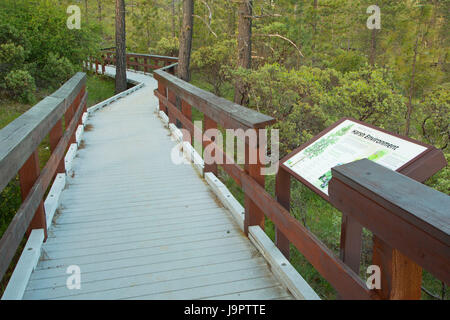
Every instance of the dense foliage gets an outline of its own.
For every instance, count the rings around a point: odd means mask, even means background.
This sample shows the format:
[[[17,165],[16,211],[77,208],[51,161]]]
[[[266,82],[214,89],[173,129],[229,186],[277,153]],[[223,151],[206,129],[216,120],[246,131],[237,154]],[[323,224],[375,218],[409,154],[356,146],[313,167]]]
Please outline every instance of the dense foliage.
[[[80,29],[68,29],[66,22],[68,18],[66,11],[67,6],[56,0],[31,1],[21,0],[5,0],[0,3],[0,89],[3,96],[20,99],[24,102],[33,102],[36,88],[57,88],[74,74],[75,70],[79,69],[83,60],[90,54],[96,54],[99,48],[100,30],[98,25],[94,24],[85,25]]]

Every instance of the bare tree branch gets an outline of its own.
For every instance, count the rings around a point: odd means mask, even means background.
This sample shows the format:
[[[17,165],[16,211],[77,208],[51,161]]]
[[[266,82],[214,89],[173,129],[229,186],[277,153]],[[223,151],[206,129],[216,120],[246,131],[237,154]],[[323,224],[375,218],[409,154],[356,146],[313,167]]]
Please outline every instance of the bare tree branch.
[[[299,53],[301,57],[305,57],[304,56],[296,44],[291,40],[285,37],[278,34],[254,34],[254,36],[262,36],[273,37],[277,37],[282,39],[288,42],[295,47],[298,52]]]
[[[216,33],[212,30],[210,25],[209,25],[206,20],[201,17],[197,15],[192,15],[197,18],[198,18],[207,26],[209,30],[216,38],[218,37]]]
[[[282,15],[278,14],[261,14],[261,15],[245,16],[243,17],[254,19],[264,18],[271,17],[282,17]]]
[[[209,17],[208,15],[209,21],[209,25],[211,24],[212,18],[212,11],[209,5],[203,0],[201,2],[206,6],[209,12]]]

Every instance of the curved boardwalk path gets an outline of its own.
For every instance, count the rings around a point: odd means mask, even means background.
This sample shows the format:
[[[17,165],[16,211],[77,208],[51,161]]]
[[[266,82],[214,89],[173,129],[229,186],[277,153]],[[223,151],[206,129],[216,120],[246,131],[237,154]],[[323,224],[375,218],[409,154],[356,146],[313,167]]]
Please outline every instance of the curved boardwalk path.
[[[154,111],[158,102],[152,93],[158,83],[150,76],[129,72],[127,77],[146,84],[143,88],[91,114],[88,119],[82,142],[72,163],[73,173],[67,177],[66,187],[62,193],[59,209],[49,230],[48,240],[43,244],[41,258],[31,277],[24,295],[24,299],[284,299],[292,299],[291,295],[276,279],[270,271],[266,261],[239,228],[228,211],[218,202],[207,184],[190,165],[176,165],[171,162],[170,155],[175,142]],[[81,273],[81,288],[69,290],[66,286],[68,266],[79,266]],[[108,68],[108,72],[114,72],[114,68]]]

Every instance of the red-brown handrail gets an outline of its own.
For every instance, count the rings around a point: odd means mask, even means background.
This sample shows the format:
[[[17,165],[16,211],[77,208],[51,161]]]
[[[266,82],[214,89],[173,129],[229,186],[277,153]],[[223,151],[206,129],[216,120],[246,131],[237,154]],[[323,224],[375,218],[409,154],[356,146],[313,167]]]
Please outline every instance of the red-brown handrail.
[[[29,233],[33,229],[44,229],[45,235],[47,230],[45,212],[43,204],[43,199],[56,174],[65,172],[64,161],[64,156],[70,144],[75,142],[76,129],[81,122],[81,116],[86,110],[87,93],[86,88],[86,73],[77,73],[58,90],[38,103],[28,111],[13,121],[0,131],[0,192],[19,172],[19,177],[23,202],[0,240],[0,278],[3,277],[20,244],[25,232]],[[50,137],[50,147],[52,154],[42,170],[40,168],[38,154],[38,148],[41,142],[49,133]],[[64,116],[65,130],[63,130],[62,120]]]
[[[126,53],[126,59],[127,69],[132,69],[135,71],[140,71],[145,73],[149,73],[154,70],[164,68],[177,63],[179,58],[175,57],[172,57],[156,55],[133,53]],[[115,56],[115,51],[110,51],[114,48],[108,48],[101,51],[101,56],[100,60],[91,58],[88,59],[88,63],[90,66],[94,66],[95,73],[100,73],[104,74],[106,65],[115,65],[116,61]],[[101,71],[98,70],[101,66]]]

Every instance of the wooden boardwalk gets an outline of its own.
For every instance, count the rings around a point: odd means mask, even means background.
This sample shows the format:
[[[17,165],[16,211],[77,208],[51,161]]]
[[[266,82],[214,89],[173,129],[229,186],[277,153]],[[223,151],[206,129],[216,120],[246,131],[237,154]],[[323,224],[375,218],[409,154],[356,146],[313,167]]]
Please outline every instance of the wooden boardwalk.
[[[222,206],[208,185],[190,165],[174,165],[170,158],[171,152],[176,143],[154,111],[158,102],[153,93],[157,83],[152,77],[130,72],[128,77],[146,84],[143,88],[91,114],[87,121],[82,142],[72,163],[72,171],[67,178],[66,186],[62,193],[59,208],[48,231],[48,239],[42,246],[41,258],[32,274],[23,297],[25,299],[292,299],[293,297],[271,272],[265,259],[244,234],[227,209]],[[67,289],[67,267],[77,265],[81,272],[81,289]]]

